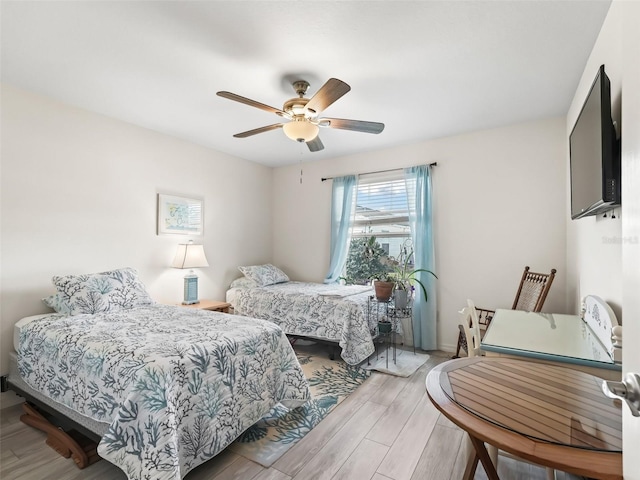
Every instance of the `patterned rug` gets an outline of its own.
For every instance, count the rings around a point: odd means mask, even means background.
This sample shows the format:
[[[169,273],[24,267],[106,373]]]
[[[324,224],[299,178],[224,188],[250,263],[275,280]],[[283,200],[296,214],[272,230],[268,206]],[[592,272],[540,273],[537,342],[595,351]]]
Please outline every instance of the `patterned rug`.
[[[281,405],[277,405],[268,414],[242,434],[229,448],[236,453],[264,466],[269,467],[288,450],[308,433],[340,403],[355,390],[369,377],[370,373],[359,367],[349,366],[341,360],[329,360],[326,347],[316,346],[296,346],[295,350],[300,364],[308,380],[313,398],[306,404],[290,411]]]

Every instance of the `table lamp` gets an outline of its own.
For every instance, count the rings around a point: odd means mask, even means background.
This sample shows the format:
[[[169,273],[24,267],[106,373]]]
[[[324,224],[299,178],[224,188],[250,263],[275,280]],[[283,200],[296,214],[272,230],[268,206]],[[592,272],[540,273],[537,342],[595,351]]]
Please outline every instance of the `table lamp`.
[[[194,268],[209,267],[204,251],[203,245],[195,244],[191,241],[187,244],[179,244],[172,265],[173,268],[186,269],[191,269],[189,273],[184,277],[184,300],[181,304],[185,305],[198,304],[198,277],[192,269]]]

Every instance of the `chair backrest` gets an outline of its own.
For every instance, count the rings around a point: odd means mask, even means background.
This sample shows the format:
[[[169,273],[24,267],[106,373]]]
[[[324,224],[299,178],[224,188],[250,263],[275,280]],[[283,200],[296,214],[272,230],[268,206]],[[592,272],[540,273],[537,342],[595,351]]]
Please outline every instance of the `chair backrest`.
[[[467,306],[462,309],[459,313],[461,316],[461,324],[464,329],[467,345],[467,353],[469,357],[481,356],[481,337],[477,312],[473,303],[471,300],[467,300]]]
[[[514,310],[522,310],[534,312],[540,312],[542,308],[556,273],[556,269],[552,269],[549,274],[530,272],[529,267],[526,265],[522,277],[512,308]]]

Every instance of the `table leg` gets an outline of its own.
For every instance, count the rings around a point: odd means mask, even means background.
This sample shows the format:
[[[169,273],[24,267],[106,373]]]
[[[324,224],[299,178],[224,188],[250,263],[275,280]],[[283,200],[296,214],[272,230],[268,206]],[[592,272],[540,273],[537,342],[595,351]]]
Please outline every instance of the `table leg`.
[[[466,456],[465,469],[463,475],[463,480],[473,480],[476,472],[479,458],[471,441],[469,436],[465,431],[465,438],[463,442],[462,448],[466,451]]]
[[[489,480],[500,480],[497,473],[496,469],[483,442],[477,438],[471,435],[468,435],[473,445],[476,452],[476,455],[483,466],[486,474]]]

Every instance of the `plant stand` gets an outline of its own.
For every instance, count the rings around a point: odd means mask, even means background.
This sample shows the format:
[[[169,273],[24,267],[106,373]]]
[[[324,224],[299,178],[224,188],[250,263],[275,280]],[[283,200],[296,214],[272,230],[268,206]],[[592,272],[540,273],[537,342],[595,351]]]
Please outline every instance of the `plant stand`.
[[[411,333],[410,337],[412,342],[412,347],[414,355],[416,354],[416,349],[415,344],[416,344],[413,325],[412,302],[413,301],[409,300],[406,307],[402,308],[390,307],[390,311],[393,318],[396,319],[396,322],[402,325],[402,319],[408,319],[407,325],[410,329]],[[405,333],[404,326],[402,326],[402,332],[403,340],[405,339]],[[403,341],[403,345],[405,342]]]
[[[405,333],[402,326],[402,319],[409,318],[409,325],[411,329],[413,352],[415,355],[415,339],[413,338],[412,311],[410,302],[405,308],[395,308],[393,300],[383,301],[379,300],[373,295],[368,298],[367,317],[369,325],[376,322],[377,326],[374,335],[374,342],[382,346],[387,353],[386,358],[386,363],[388,368],[389,356],[389,349],[392,348],[392,355],[393,363],[396,364],[396,356],[397,350],[396,335],[402,336],[404,345]],[[375,354],[379,354],[378,347]]]

